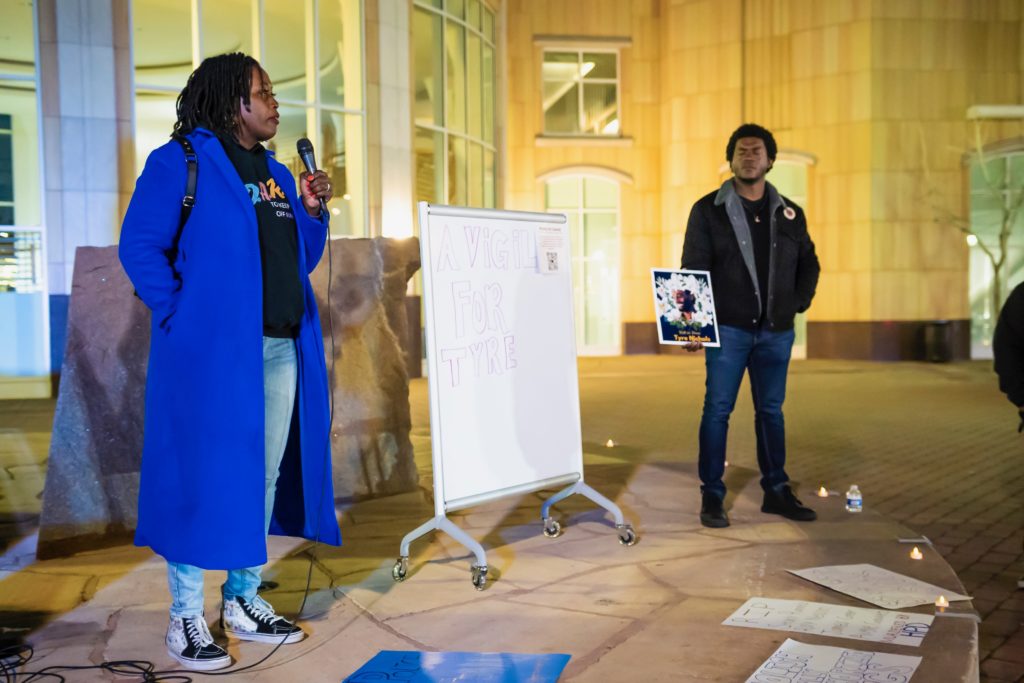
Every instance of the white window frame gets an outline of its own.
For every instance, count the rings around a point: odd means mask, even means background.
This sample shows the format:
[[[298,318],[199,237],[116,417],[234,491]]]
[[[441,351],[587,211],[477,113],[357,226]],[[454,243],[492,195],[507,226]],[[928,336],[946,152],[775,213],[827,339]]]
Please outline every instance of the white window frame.
[[[540,95],[543,135],[549,137],[571,137],[605,139],[613,139],[622,137],[621,75],[621,53],[619,48],[567,46],[563,47],[549,46],[543,49],[541,64],[541,91]],[[577,96],[578,132],[560,132],[548,130],[546,114],[544,107],[544,86],[546,82],[543,71],[548,53],[577,53],[577,73],[581,72],[584,53],[614,54],[615,58],[615,79],[603,78],[586,79],[582,76],[576,81],[579,85]],[[584,131],[584,88],[588,85],[613,84],[615,88],[616,113],[619,122],[618,131],[614,133],[592,133]]]

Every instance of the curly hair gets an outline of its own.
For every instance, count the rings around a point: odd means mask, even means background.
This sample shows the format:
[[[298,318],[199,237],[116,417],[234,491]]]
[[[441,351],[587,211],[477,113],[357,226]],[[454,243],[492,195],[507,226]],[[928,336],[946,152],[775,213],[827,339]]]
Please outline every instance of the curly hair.
[[[177,120],[174,125],[173,134],[182,135],[192,132],[196,127],[203,127],[222,135],[230,135],[236,131],[238,123],[238,100],[249,106],[252,83],[252,67],[260,68],[259,63],[252,57],[240,52],[236,52],[207,57],[192,73],[176,101]]]
[[[730,137],[727,146],[726,155],[727,161],[731,163],[737,142],[740,138],[749,137],[759,138],[763,141],[766,149],[768,159],[774,161],[777,155],[777,144],[771,132],[765,128],[759,125],[751,123],[745,123],[735,130]]]

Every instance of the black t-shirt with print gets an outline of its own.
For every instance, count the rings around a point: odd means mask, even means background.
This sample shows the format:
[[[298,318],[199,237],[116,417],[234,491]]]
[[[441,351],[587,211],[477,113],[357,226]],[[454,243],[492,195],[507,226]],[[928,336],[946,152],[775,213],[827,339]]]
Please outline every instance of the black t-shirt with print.
[[[247,150],[233,139],[221,137],[221,143],[245,186],[253,205],[257,218],[263,278],[263,312],[264,336],[283,338],[295,337],[304,311],[304,294],[298,267],[298,249],[295,218],[289,201],[269,172],[265,149],[260,143]]]

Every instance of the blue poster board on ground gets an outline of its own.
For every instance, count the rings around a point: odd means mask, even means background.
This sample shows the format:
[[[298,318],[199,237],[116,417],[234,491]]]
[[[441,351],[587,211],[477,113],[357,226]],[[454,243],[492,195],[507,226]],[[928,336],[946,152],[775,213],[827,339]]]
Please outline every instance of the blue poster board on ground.
[[[555,683],[570,659],[569,654],[533,654],[454,652],[386,651],[381,651],[354,673],[345,679],[342,683],[367,683],[373,681],[402,681],[406,683],[450,683],[470,681],[477,683]]]

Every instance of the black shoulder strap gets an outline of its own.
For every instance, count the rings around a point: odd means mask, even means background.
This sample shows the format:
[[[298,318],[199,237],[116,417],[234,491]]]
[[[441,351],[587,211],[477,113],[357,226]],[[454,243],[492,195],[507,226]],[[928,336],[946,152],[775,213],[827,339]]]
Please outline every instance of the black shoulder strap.
[[[171,137],[182,146],[184,152],[187,168],[187,175],[185,191],[182,201],[182,205],[177,230],[171,248],[165,252],[169,262],[173,265],[177,256],[178,246],[183,229],[189,217],[195,202],[198,172],[198,159],[190,141],[185,136],[174,133]],[[138,299],[138,292],[134,289],[133,293]]]
[[[195,202],[198,172],[198,159],[190,141],[184,136],[175,134],[173,138],[182,146],[187,166],[187,176],[185,192],[183,196],[178,228],[173,245],[176,249],[183,228],[189,217]]]

